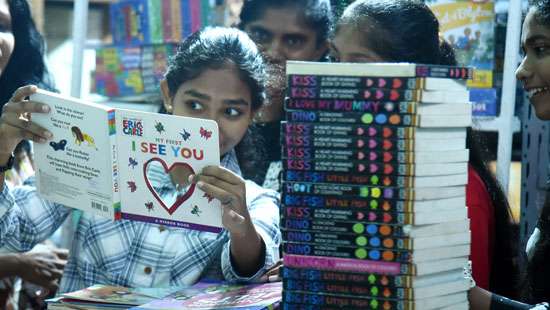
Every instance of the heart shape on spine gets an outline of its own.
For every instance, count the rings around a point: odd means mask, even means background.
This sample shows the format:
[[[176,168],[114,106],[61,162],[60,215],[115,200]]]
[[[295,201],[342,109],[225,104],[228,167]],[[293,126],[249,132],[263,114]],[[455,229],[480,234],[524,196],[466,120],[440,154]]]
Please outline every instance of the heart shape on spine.
[[[164,173],[168,174],[172,172],[179,174],[183,174],[188,173],[187,175],[195,173],[192,167],[186,163],[179,162],[173,163],[169,168],[165,161],[160,158],[150,158],[143,166],[143,171],[145,182],[148,188],[153,195],[157,200],[162,207],[171,215],[178,209],[181,204],[190,198],[193,193],[195,189],[196,184],[191,184],[188,189],[184,194],[179,197],[169,206],[163,200],[157,192],[152,185],[147,172],[147,168],[150,164],[157,163],[162,165]]]

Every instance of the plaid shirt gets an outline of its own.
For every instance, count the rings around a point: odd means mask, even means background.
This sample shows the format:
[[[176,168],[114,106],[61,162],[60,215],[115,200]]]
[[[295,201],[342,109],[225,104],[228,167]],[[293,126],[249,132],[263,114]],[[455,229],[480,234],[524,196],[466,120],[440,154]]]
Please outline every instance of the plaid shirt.
[[[65,268],[60,287],[60,292],[74,291],[95,284],[106,284],[133,287],[155,287],[191,285],[203,277],[213,277],[230,281],[254,281],[279,259],[279,246],[281,239],[279,227],[278,193],[261,188],[251,181],[246,181],[246,195],[249,211],[257,231],[262,237],[266,247],[264,264],[256,274],[246,278],[239,276],[234,269],[230,257],[230,241],[228,232],[224,230],[218,234],[125,220],[113,221],[86,213],[80,217],[74,238],[68,263]],[[43,200],[39,197],[32,179],[26,185],[14,188],[4,187],[0,196],[0,246],[17,251],[28,251],[38,243],[48,238],[62,223],[70,212],[69,208]],[[235,153],[231,152],[222,159],[222,165],[240,175]]]

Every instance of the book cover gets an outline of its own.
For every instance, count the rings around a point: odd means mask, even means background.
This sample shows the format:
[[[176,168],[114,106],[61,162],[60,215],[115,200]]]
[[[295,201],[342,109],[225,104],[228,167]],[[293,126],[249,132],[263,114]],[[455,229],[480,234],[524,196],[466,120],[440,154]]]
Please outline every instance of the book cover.
[[[440,25],[440,32],[444,37],[453,47],[455,51],[458,64],[465,66],[475,67],[477,69],[490,70],[494,70],[495,39],[495,18],[494,5],[493,1],[465,1],[443,0],[429,0],[427,3],[439,21]]]
[[[152,301],[146,304],[130,309],[135,310],[145,310],[164,309],[162,310],[191,309],[203,310],[210,309],[231,309],[248,310],[273,309],[280,303],[282,295],[282,282],[272,283],[243,285],[233,284],[207,283],[199,283],[193,286],[188,289],[184,289],[179,291],[159,300]]]
[[[46,115],[36,115],[32,118],[37,124],[51,131],[55,139],[48,144],[36,144],[35,149],[37,172],[38,190],[45,199],[112,219],[129,219],[213,232],[220,232],[222,225],[219,203],[188,182],[188,176],[198,172],[207,165],[220,165],[219,142],[217,125],[215,121],[110,108],[106,106],[90,103],[40,90],[31,96],[32,100],[48,104],[53,111]]]

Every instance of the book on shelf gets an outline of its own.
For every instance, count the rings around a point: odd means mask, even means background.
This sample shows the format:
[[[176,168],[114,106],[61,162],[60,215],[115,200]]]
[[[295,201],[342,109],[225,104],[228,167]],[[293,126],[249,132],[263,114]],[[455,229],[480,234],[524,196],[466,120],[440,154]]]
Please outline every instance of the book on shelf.
[[[111,219],[130,219],[205,231],[219,232],[222,228],[219,201],[208,196],[188,180],[188,176],[199,172],[204,166],[220,164],[217,122],[208,120],[118,109],[40,90],[31,96],[31,100],[48,104],[52,111],[48,114],[33,114],[33,121],[53,133],[54,139],[46,144],[35,144],[35,153],[37,185],[40,195],[45,199]]]

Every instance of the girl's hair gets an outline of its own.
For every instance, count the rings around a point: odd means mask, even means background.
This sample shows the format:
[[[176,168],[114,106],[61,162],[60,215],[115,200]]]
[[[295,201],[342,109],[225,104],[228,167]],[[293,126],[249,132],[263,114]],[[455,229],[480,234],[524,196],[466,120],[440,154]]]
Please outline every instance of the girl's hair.
[[[440,58],[447,56],[441,53],[440,45],[442,41],[439,37],[439,22],[427,5],[421,2],[411,1],[376,0],[372,1],[366,1],[355,1],[346,8],[336,26],[336,33],[342,26],[350,26],[366,34],[361,43],[370,48],[377,54],[392,62],[438,63],[442,62]]]
[[[523,293],[526,301],[536,303],[546,301],[550,298],[550,264],[547,262],[550,257],[550,188],[546,192],[545,202],[542,209],[537,226],[540,231],[540,237],[534,248],[531,258],[527,263],[527,267],[525,271],[525,276],[523,285],[524,291]],[[550,27],[550,0],[538,0],[530,2],[531,6],[531,10],[534,10],[534,16],[538,24]]]
[[[289,7],[295,10],[303,12],[304,23],[317,32],[317,43],[320,44],[327,40],[331,29],[333,17],[331,5],[329,0],[245,0],[240,15],[239,29],[243,29],[248,23],[253,22],[261,18],[267,9],[272,8],[285,8]]]
[[[265,96],[265,84],[266,77],[264,61],[254,42],[250,39],[246,33],[234,28],[210,27],[192,34],[180,45],[177,52],[169,61],[168,68],[165,76],[170,96],[174,96],[181,85],[186,82],[195,79],[208,69],[220,69],[229,64],[233,65],[238,69],[240,79],[248,85],[251,96],[252,111],[257,111],[264,104]],[[262,139],[252,125],[235,149],[243,175],[255,176],[258,170],[257,165],[262,162],[265,155]]]
[[[405,62],[448,65],[457,65],[453,49],[447,42],[439,37],[439,23],[434,15],[427,5],[419,1],[399,0],[358,0],[347,7],[337,24],[336,31],[343,26],[353,26],[359,31],[369,31],[363,43],[385,60],[395,62]],[[495,241],[490,276],[490,289],[496,293],[510,297],[516,288],[517,273],[515,241],[516,237],[512,229],[510,208],[507,199],[498,182],[488,168],[486,161],[488,150],[479,133],[468,127],[466,145],[470,152],[469,163],[481,178],[487,189],[494,207],[495,227]]]
[[[20,87],[29,84],[34,84],[40,87],[52,90],[53,84],[50,80],[44,59],[44,54],[45,50],[43,38],[37,30],[31,15],[30,9],[26,0],[7,0],[12,22],[12,30],[15,41],[14,49],[9,62],[0,78],[0,106],[8,102],[15,90]]]

